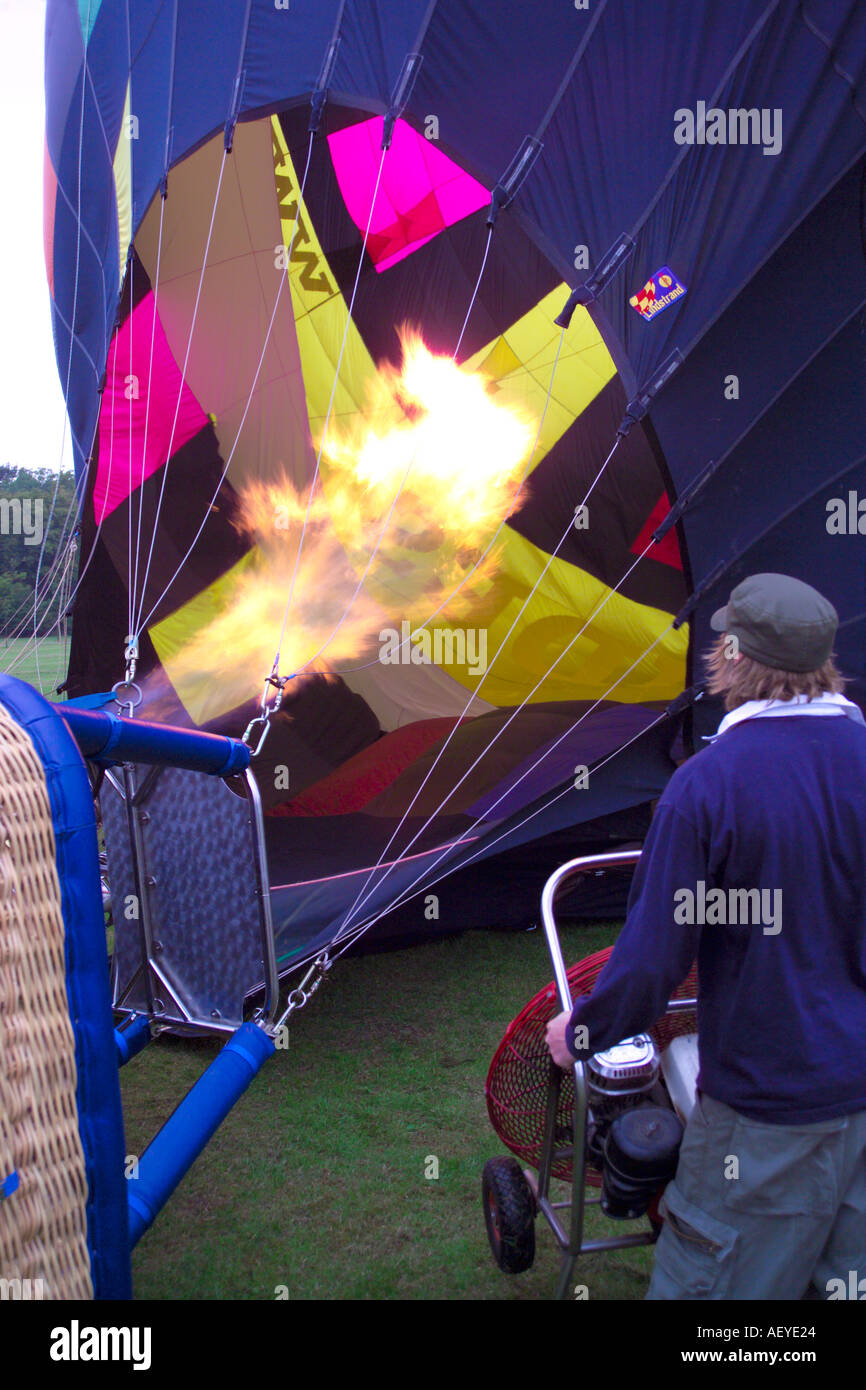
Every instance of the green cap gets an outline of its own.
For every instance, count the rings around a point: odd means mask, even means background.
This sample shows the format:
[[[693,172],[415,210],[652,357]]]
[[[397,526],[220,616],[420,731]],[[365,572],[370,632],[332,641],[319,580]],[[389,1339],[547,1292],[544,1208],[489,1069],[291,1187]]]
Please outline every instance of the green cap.
[[[838,615],[832,604],[813,587],[793,577],[781,574],[769,573],[749,576],[732,591],[727,606],[716,611],[711,620],[712,629],[736,636],[743,654],[771,668],[802,673],[819,669],[830,658],[838,623]]]

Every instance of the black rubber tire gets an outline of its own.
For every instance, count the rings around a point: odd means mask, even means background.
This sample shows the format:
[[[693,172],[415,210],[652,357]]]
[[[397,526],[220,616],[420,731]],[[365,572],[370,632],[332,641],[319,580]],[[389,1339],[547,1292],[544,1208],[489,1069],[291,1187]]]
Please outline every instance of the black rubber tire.
[[[482,1181],[482,1198],[487,1232],[494,1259],[500,1269],[507,1273],[520,1273],[530,1268],[534,1261],[535,1249],[535,1206],[532,1192],[517,1160],[510,1155],[489,1159],[484,1167]]]

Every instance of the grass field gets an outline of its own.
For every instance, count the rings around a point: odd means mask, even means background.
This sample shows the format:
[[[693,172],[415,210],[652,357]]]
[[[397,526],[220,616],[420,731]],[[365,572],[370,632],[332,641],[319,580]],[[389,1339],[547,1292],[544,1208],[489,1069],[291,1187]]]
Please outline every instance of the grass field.
[[[327,984],[291,1024],[288,1050],[278,1052],[236,1107],[133,1255],[137,1298],[270,1300],[281,1294],[292,1299],[532,1300],[552,1297],[559,1257],[545,1224],[539,1221],[534,1268],[517,1277],[500,1274],[489,1253],[479,1194],[484,1160],[504,1150],[487,1119],[483,1087],[489,1063],[509,1021],[552,974],[541,932],[523,934],[473,932],[409,950],[338,962]],[[218,1043],[163,1039],[152,1045],[121,1072],[129,1154],[138,1154],[217,1051]],[[643,1298],[652,1254],[639,1248],[583,1257],[574,1276],[593,1300]],[[565,956],[574,961],[614,939],[615,925],[565,931]],[[622,1234],[624,1229],[591,1209],[587,1229]],[[438,1181],[424,1177],[431,1155],[439,1161]]]
[[[523,933],[471,932],[417,948],[338,962],[326,986],[291,1023],[288,1050],[279,1050],[223,1125],[133,1255],[133,1274],[137,1298],[271,1300],[280,1294],[291,1299],[531,1300],[551,1298],[558,1270],[558,1254],[544,1222],[538,1222],[536,1264],[519,1277],[500,1274],[490,1255],[481,1206],[481,1172],[486,1159],[504,1151],[487,1118],[483,1086],[491,1058],[509,1021],[552,974],[541,932]],[[138,1155],[218,1050],[219,1042],[160,1038],[121,1071],[128,1155]],[[593,1299],[642,1299],[648,1280],[652,1253],[640,1248],[583,1257],[574,1276]],[[50,698],[65,674],[65,649],[56,637],[40,644],[38,669],[31,641],[0,642],[0,667],[32,683]],[[616,924],[565,930],[566,958],[574,961],[614,939]],[[588,1232],[624,1231],[589,1209]],[[428,1178],[431,1157],[438,1161],[438,1179]]]
[[[11,674],[28,682],[41,691],[49,699],[58,699],[55,689],[65,678],[68,655],[68,643],[56,637],[40,639],[37,654],[32,638],[19,637],[9,640],[0,638],[0,671]]]

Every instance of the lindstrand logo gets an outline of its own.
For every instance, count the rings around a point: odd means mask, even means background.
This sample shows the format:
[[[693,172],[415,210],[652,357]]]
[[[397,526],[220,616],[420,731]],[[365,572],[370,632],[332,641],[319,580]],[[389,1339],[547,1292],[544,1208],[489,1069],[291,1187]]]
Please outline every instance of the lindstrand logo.
[[[650,320],[679,299],[686,293],[686,288],[669,267],[663,265],[628,302],[645,320]]]

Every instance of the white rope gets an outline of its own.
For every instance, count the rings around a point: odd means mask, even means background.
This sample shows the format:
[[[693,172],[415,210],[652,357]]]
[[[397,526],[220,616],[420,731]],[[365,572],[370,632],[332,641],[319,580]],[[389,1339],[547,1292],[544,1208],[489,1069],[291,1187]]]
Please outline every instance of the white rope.
[[[76,551],[74,541],[68,546],[68,556],[61,582],[58,605],[57,626],[61,628],[68,610],[69,597],[72,581],[72,567]],[[64,666],[66,651],[66,640],[65,631],[58,631],[58,658],[52,691],[56,692]]]
[[[79,126],[77,180],[76,247],[75,272],[68,361],[64,394],[64,402],[68,397],[74,348],[80,272],[82,173],[83,163],[83,135],[87,66],[87,41],[83,40],[82,94]],[[38,626],[37,619],[39,595],[39,580],[46,539],[52,520],[59,485],[69,412],[64,412],[64,418],[58,474],[48,520],[40,548],[34,587],[34,644],[36,640]],[[89,33],[92,0],[88,0],[87,27]],[[41,682],[37,649],[36,656],[37,679]]]
[[[6,638],[17,638],[30,621],[33,599],[28,593],[21,601],[5,621],[4,625]],[[42,588],[52,590],[52,595],[57,589],[51,589],[60,566],[70,518],[76,505],[76,500],[74,496],[67,508],[66,516],[61,526],[60,540],[47,573],[42,580]],[[23,613],[16,630],[15,623],[18,616]]]
[[[174,441],[183,393],[186,386],[186,375],[199,309],[203,284],[213,233],[228,152],[224,147],[222,155],[209,226],[196,293],[184,359],[181,371],[175,408],[161,481],[147,561],[142,586],[141,604],[137,616],[134,611],[138,577],[138,546],[136,554],[136,570],[131,592],[133,608],[129,630],[130,634],[137,638],[142,628],[141,618],[165,489],[166,480],[172,457]],[[143,507],[143,490],[139,488],[139,538],[140,532],[141,511]],[[154,321],[151,348],[152,352],[156,323],[156,303],[154,303]],[[148,382],[148,397],[150,393],[150,382]]]
[[[23,647],[16,655],[12,664],[4,669],[10,671],[35,650],[34,635],[32,629],[24,640],[21,635],[25,627],[30,627],[32,619],[30,608],[32,601],[29,596],[25,601],[28,609],[27,615],[16,627],[5,633],[5,641],[10,642],[23,641]],[[41,603],[39,621],[41,625],[57,598],[65,567],[66,549],[58,550],[54,567],[56,581],[50,589],[46,598],[44,594],[48,585],[43,586],[43,596]]]
[[[613,685],[601,696],[548,748],[512,783],[506,789],[491,806],[466,829],[461,838],[471,836],[473,832],[508,795],[567,738],[571,736],[579,726],[617,687],[646,657],[673,627],[673,621],[664,629]],[[411,896],[417,896],[412,890],[435,869],[450,852],[450,845],[399,895],[395,902],[379,913],[366,923],[357,924],[348,930],[353,934],[352,939],[403,904]],[[544,806],[538,809],[516,825],[511,827],[496,839],[485,843],[483,847],[469,858],[453,868],[461,868],[488,853],[491,847],[502,839],[514,834],[516,830],[540,813],[566,793],[573,790],[573,786],[569,786]],[[593,768],[594,773],[665,717],[665,710],[658,717],[605,759],[602,763]],[[342,927],[334,939],[335,943],[343,938],[344,932]],[[386,879],[386,873],[376,886],[377,890]],[[426,824],[430,824],[437,811]],[[424,887],[432,886],[429,882]],[[418,892],[425,891],[422,887]]]
[[[128,527],[128,559],[127,572],[128,580],[132,578],[133,556],[132,536],[133,532],[133,511],[134,505],[133,484],[133,394],[130,390],[128,394],[128,495],[127,519]],[[128,261],[128,283],[130,302],[130,312],[128,326],[129,360],[129,377],[132,378],[133,330],[132,320],[133,288],[133,259],[131,254]],[[133,634],[133,619],[134,601],[132,584],[127,582],[127,634]],[[139,498],[139,517],[142,503]]]
[[[518,483],[509,506],[487,546],[457,586],[442,602],[432,614],[415,628],[416,632],[423,630],[439,615],[462,590],[492,550],[515,508],[527,477],[532,468],[552,394],[552,387],[566,331],[564,327],[560,334],[546,395],[534,441],[527,463]],[[379,665],[378,659],[353,667],[340,669],[337,674],[344,676]],[[399,651],[411,641],[412,633],[397,645],[394,651]]]
[[[134,498],[133,489],[133,390],[128,390],[128,505],[127,509],[128,531],[128,558],[127,577],[132,574],[132,542]],[[131,239],[127,249],[127,275],[129,299],[128,335],[129,343],[129,369],[128,384],[134,382],[133,367],[133,323],[134,289],[133,278],[134,264],[133,243]],[[127,0],[126,8],[127,30],[128,90],[131,90],[132,65],[131,60],[131,37],[129,4]],[[132,635],[134,606],[133,595],[127,584],[127,605],[128,613],[126,633]],[[134,189],[134,181],[132,177],[132,141],[130,141],[130,190]],[[139,495],[139,532],[141,521],[142,499]],[[138,552],[136,548],[136,569],[138,561]],[[130,224],[130,236],[133,229]]]
[[[447,749],[456,732],[509,640],[551,565],[561,549],[573,526],[572,519],[540,572],[493,657],[466,704],[459,718],[450,731],[431,765],[383,850],[379,860],[370,872],[367,881],[350,907],[341,928],[345,926],[366,890],[375,873],[403,826],[411,811]],[[580,507],[584,507],[618,447],[621,439],[619,435],[585,495]]]
[[[339,620],[326,640],[311,657],[298,668],[294,675],[299,675],[315,662],[328,647],[343,625],[351,610],[362,588],[380,548],[411,469],[415,462],[420,444],[419,439],[411,456],[364,570]],[[480,286],[487,261],[493,229],[490,227],[480,269],[477,276],[469,305],[451,361],[455,362]],[[449,602],[465,583],[489,551],[493,543],[492,540],[476,563],[445,602]],[[526,477],[535,449],[535,445],[524,475],[520,485]],[[503,519],[493,538],[495,540],[505,523]],[[512,509],[519,493],[519,487],[512,503]],[[399,645],[400,650],[409,639],[405,639]],[[444,605],[440,605],[433,617],[439,612]],[[536,438],[536,446],[540,433],[540,428]],[[432,617],[425,621],[432,622]],[[373,661],[370,665],[378,664]]]
[[[461,868],[486,855],[494,845],[514,834],[537,816],[550,808],[565,796],[576,789],[570,784],[548,801],[492,840],[486,841],[483,847],[475,852],[460,864]],[[593,776],[626,749],[636,742],[667,717],[668,711],[664,710],[653,720],[642,728],[628,740],[617,748],[599,763],[594,765],[591,770]]]
[[[73,544],[70,548],[70,560],[65,594],[61,589],[58,617],[61,627],[58,645],[58,662],[55,674],[55,691],[61,682],[61,674],[65,673],[68,650],[68,623],[69,595],[72,585],[72,564],[76,550]]]
[[[45,583],[50,587],[62,563],[60,581],[43,605],[42,623],[50,614],[51,608],[65,583],[75,549],[67,538],[71,517],[77,518],[83,507],[83,496],[86,491],[87,473],[86,468],[80,479],[75,479],[72,497],[63,522],[56,552]],[[96,100],[85,43],[83,55],[82,101],[79,131],[78,172],[78,208],[75,213],[77,234],[75,275],[72,318],[68,326],[70,334],[70,349],[63,400],[68,397],[73,350],[76,340],[74,329],[80,276],[80,245],[83,232],[99,261],[99,255],[81,220],[81,179],[83,160],[83,131],[85,88],[88,83]],[[42,687],[39,653],[40,645],[49,638],[56,624],[46,633],[39,634],[36,618],[39,602],[39,582],[42,559],[51,528],[59,486],[69,413],[64,411],[58,475],[41,547],[34,593],[34,629],[32,637],[18,654],[8,670],[14,670],[33,651],[36,661],[37,679]],[[65,600],[58,616],[71,604],[92,558],[101,527],[100,519],[92,549],[75,587]],[[111,154],[101,112],[96,108],[109,162]],[[106,303],[104,268],[102,278],[103,303]],[[87,25],[88,31],[93,0],[89,0]],[[108,484],[109,486],[113,458],[109,457]],[[114,419],[112,398],[112,442]],[[98,420],[94,428],[94,440],[98,424]]]
[[[649,549],[655,542],[651,539],[641,555],[637,557],[628,570],[618,582],[617,586],[609,591],[601,602],[590,615],[579,630],[562,650],[541,678],[515,709],[511,713],[507,719],[496,731],[490,740],[469,767],[431,815],[427,819],[414,836],[402,850],[395,863],[399,863],[400,858],[410,849],[433,822],[443,808],[467,779],[478,765],[494,746],[564,658],[610,600],[642,560]],[[387,871],[384,876],[371,892],[376,890],[388,875]],[[557,747],[562,740],[561,737],[552,747]],[[486,815],[490,813],[495,807],[488,807]],[[598,700],[587,713],[598,706]],[[365,898],[357,905],[363,908]],[[635,664],[642,660],[647,653],[646,651]],[[498,801],[493,805],[499,805]],[[652,650],[651,646],[648,650]],[[533,767],[537,766],[537,762]]]
[[[132,607],[133,617],[135,612],[134,598],[137,591],[138,559],[141,541],[141,524],[143,509],[143,493],[147,455],[147,444],[151,398],[153,360],[158,312],[158,298],[164,225],[165,196],[161,195],[155,278],[153,286],[153,317],[148,365],[147,394],[142,453],[138,531],[136,546],[136,571],[132,589],[133,602]],[[162,501],[164,485],[171,455],[171,448],[169,445],[154,523],[152,539],[142,585],[142,607],[149,573],[153,542]],[[137,635],[134,627],[130,625],[128,632],[132,635]],[[133,499],[130,494],[130,510]]]
[[[349,304],[321,439],[317,454],[313,478],[310,486],[306,510],[278,641],[273,670],[278,671],[279,661],[307,529],[333,406],[357,292],[385,159],[388,149],[383,147],[381,154],[355,278]]]
[[[75,553],[74,543],[71,539],[63,553],[62,569],[58,583],[53,592],[43,606],[36,632],[32,633],[21,649],[4,668],[6,674],[11,674],[20,667],[29,655],[37,654],[59,624],[64,607],[63,600],[63,587]],[[50,618],[55,601],[59,601],[58,616],[48,631],[39,631]],[[44,690],[41,672],[37,664],[37,681],[40,691]]]
[[[487,238],[481,266],[470,301],[469,307],[465,316],[453,355],[452,360],[455,360],[459,352],[477,296],[488,258],[492,240],[493,226],[489,226]]]
[[[174,572],[146,616],[138,621],[138,632],[145,630],[157,609],[183,568],[201,536],[229,470],[250,408],[269,342],[282,292],[288,278],[292,252],[312,152],[313,136],[311,132],[305,170],[301,185],[292,231],[287,251],[285,270],[281,278],[261,353],[234,441],[215,489],[196,533]],[[142,592],[142,607],[145,599]]]
[[[65,384],[64,401],[67,396],[70,383],[72,360],[72,348],[75,344],[74,324],[75,320],[75,307],[78,300],[79,268],[79,250],[81,250],[81,235],[83,231],[98,260],[99,256],[88,233],[81,220],[81,177],[83,150],[82,134],[83,130],[83,103],[85,103],[84,83],[82,78],[82,105],[81,126],[79,126],[78,173],[79,185],[79,207],[75,214],[77,238],[76,246],[74,307],[72,307],[72,321],[68,328],[70,328],[70,362],[67,369],[67,384]],[[47,577],[46,584],[50,586],[61,562],[63,562],[65,571],[65,556],[68,550],[67,533],[72,515],[76,517],[82,512],[83,502],[83,495],[86,491],[86,482],[88,482],[88,471],[84,470],[81,478],[75,478],[74,491],[70,504],[67,508],[57,545],[57,549]],[[53,519],[57,496],[57,492],[60,487],[60,471],[63,466],[63,456],[65,445],[65,430],[67,430],[68,417],[64,410],[63,434],[61,434],[60,459],[58,466],[58,475],[47,523],[44,532],[42,546],[40,553],[38,571],[36,575],[35,596],[35,607],[39,606],[39,572],[46,543],[49,538],[51,523]],[[32,636],[15,658],[15,662],[7,670],[14,670],[31,652],[35,653],[36,659],[36,670],[40,679],[39,666],[39,644],[50,637],[50,632],[43,632],[42,638],[34,627]],[[102,517],[97,525],[95,538],[93,538],[93,547],[89,554],[78,580],[67,601],[67,606],[71,604],[90,565],[99,535]],[[83,70],[93,93],[93,99],[97,100],[90,71],[85,45],[85,54],[83,54]],[[99,110],[97,110],[104,143],[109,162],[111,159],[111,154],[107,136],[106,129]],[[56,587],[43,606],[43,615],[49,613],[57,594]],[[108,459],[108,469],[107,488],[110,488],[111,476],[114,460],[114,451],[112,447]],[[111,403],[111,443],[114,443],[114,394]],[[104,270],[101,279],[101,289],[103,289],[103,303],[106,302],[106,286],[104,286]],[[22,605],[19,605],[10,621],[14,621]],[[99,426],[98,419],[92,436],[96,439],[96,431]],[[88,353],[88,358],[96,371],[96,367]],[[128,32],[125,38],[129,38]]]
[[[50,572],[48,582],[57,571],[63,554],[67,528],[73,512],[76,516],[83,511],[83,496],[87,487],[87,470],[79,478],[75,479],[73,493],[67,512]],[[80,569],[78,578],[67,602],[67,608],[73,603],[94,557],[105,517],[107,513],[107,507],[103,506],[89,553]],[[114,411],[116,390],[113,384],[112,389],[110,419],[110,436],[107,473],[105,486],[106,502],[110,495],[111,477],[114,464]],[[18,665],[36,644],[29,641],[16,658],[14,665]],[[90,456],[99,426],[97,418],[91,443]],[[115,354],[113,373],[115,383],[117,368]],[[53,595],[46,606],[50,610]],[[43,634],[43,640],[51,635]],[[23,601],[29,605],[29,600]]]

